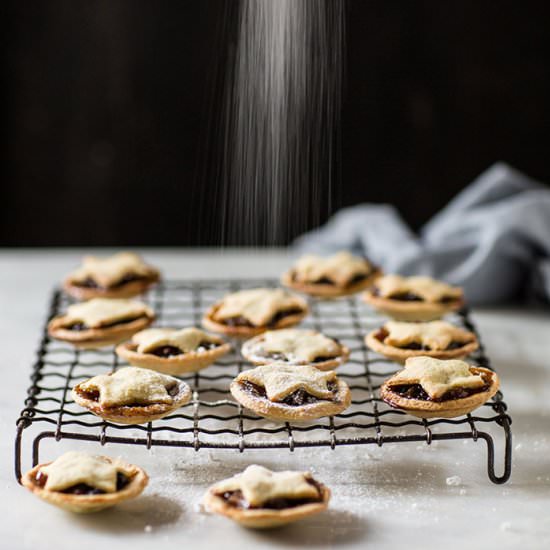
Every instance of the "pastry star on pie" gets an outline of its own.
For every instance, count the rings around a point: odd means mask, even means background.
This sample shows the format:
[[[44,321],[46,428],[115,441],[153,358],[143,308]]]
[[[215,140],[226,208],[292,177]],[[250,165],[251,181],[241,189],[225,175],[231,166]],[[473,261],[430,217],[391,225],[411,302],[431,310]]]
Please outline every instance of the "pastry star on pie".
[[[392,274],[378,278],[372,286],[363,295],[364,300],[377,310],[397,320],[404,321],[428,321],[440,318],[447,313],[459,309],[464,305],[464,301],[462,289],[425,276],[404,277]]]
[[[330,490],[312,477],[309,472],[288,471],[274,472],[259,465],[250,465],[241,473],[211,486],[204,498],[204,504],[211,511],[225,516],[247,527],[262,528],[280,526],[327,509],[330,496]]]
[[[113,506],[122,501],[138,496],[148,483],[148,476],[141,468],[106,456],[95,456],[80,452],[70,451],[50,463],[37,465],[22,477],[22,484],[39,497],[48,502],[70,511],[80,513],[95,512]]]
[[[284,285],[293,289],[313,296],[324,297],[336,297],[350,295],[369,287],[380,274],[379,269],[373,266],[367,259],[354,256],[345,250],[329,257],[322,257],[314,255],[308,255],[301,257],[291,269],[282,275],[281,281]]]
[[[285,363],[271,363],[240,373],[230,385],[230,390],[234,398],[245,407],[266,418],[282,420],[309,420],[339,414],[351,404],[351,393],[346,383],[338,379],[334,371],[323,372],[310,365],[289,365]]]
[[[250,337],[272,329],[284,328],[296,325],[306,316],[308,309],[306,302],[301,298],[282,289],[258,288],[239,291],[225,296],[221,301],[213,305],[206,313],[202,322],[204,327],[213,331],[237,337]]]
[[[178,330],[170,328],[153,328],[144,330],[134,334],[131,341],[118,345],[115,352],[132,365],[150,369],[167,374],[176,375],[200,370],[208,366],[231,350],[231,346],[218,336],[209,334],[197,328],[192,327]]]
[[[437,417],[452,418],[466,414],[479,407],[491,398],[498,391],[499,383],[497,375],[491,370],[470,365],[462,360],[441,360],[429,357],[422,356],[406,359],[405,368],[384,382],[380,389],[381,398],[392,407],[398,408],[418,417],[427,418]]]
[[[164,375],[150,370],[137,367],[125,367],[109,374],[99,375],[77,384],[72,391],[72,396],[75,402],[106,420],[123,424],[139,424],[149,422],[166,416],[188,402],[191,397],[191,390],[186,383],[170,376]]]
[[[335,340],[324,335],[317,331],[302,329],[282,329],[274,331],[268,331],[245,342],[242,347],[242,353],[245,358],[255,364],[260,365],[267,364],[275,361],[292,365],[311,364],[320,370],[330,370],[344,363],[349,356],[349,349]]]
[[[81,267],[70,274],[64,282],[64,290],[70,295],[79,300],[86,300],[97,297],[110,298],[129,298],[142,293],[159,280],[160,275],[157,269],[145,263],[136,253],[122,252],[107,258],[100,258],[92,256],[86,256]]]
[[[417,356],[427,356],[441,359],[462,358],[478,349],[478,342],[475,334],[444,321],[418,322],[419,323],[390,321],[380,328],[369,333],[365,339],[367,345],[370,349],[398,362],[404,362],[407,358]]]
[[[155,317],[154,312],[147,306],[141,302],[122,299],[112,299],[96,298],[89,301],[69,306],[65,314],[53,318],[48,325],[48,332],[51,337],[70,343],[79,348],[91,349],[111,345],[126,339],[136,332],[143,329],[151,324]]]

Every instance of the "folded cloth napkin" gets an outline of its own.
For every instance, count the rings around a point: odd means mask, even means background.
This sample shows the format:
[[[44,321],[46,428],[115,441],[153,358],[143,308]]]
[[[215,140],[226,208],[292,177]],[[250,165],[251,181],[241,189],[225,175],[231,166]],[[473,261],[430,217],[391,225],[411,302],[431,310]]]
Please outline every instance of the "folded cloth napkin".
[[[390,205],[364,204],[344,209],[337,213],[322,227],[299,237],[295,243],[299,252],[313,252],[326,254],[345,249],[367,256],[387,273],[416,274],[428,275],[463,287],[468,301],[473,304],[494,303],[512,300],[534,298],[550,304],[550,188],[531,179],[503,163],[496,163],[461,192],[416,234],[406,225],[395,208]]]

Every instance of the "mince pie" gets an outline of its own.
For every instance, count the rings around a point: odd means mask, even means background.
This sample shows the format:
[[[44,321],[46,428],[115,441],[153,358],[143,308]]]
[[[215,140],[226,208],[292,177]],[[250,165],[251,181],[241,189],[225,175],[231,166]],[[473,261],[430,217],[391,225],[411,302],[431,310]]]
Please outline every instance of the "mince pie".
[[[425,276],[403,277],[399,275],[387,275],[378,278],[372,286],[363,295],[365,301],[377,310],[397,320],[406,321],[427,321],[440,318],[447,313],[461,308],[464,304],[462,288],[452,286]]]
[[[242,348],[242,355],[249,361],[257,365],[268,364],[272,362],[285,363],[291,365],[299,365],[310,364],[321,370],[330,370],[344,363],[349,357],[349,349],[334,339],[328,337],[315,330],[299,329],[283,329],[274,331],[268,331],[245,342]]]
[[[403,363],[408,357],[427,356],[442,359],[460,358],[468,355],[478,348],[478,341],[476,335],[472,332],[458,327],[448,322],[439,320],[427,322],[406,322],[390,321],[381,327],[369,333],[365,339],[367,346],[376,352],[398,362]]]
[[[496,393],[499,387],[499,380],[496,374],[489,369],[473,366],[459,359],[443,360],[421,356],[407,359],[404,368],[381,385],[380,392],[381,398],[392,407],[397,408],[421,418],[431,418],[435,417],[452,418],[467,414],[485,403]]]
[[[204,504],[211,511],[225,516],[247,527],[258,528],[268,528],[283,525],[326,510],[330,497],[330,491],[326,486],[314,479],[309,472],[288,471],[274,472],[259,465],[250,465],[241,473],[211,486],[204,498]]]
[[[72,397],[76,403],[88,409],[94,414],[106,420],[122,424],[141,424],[165,417],[191,400],[191,390],[186,383],[173,377],[138,367],[124,367],[114,372],[93,377],[76,385],[72,390]]]
[[[290,327],[299,323],[308,314],[308,306],[303,299],[282,289],[256,288],[257,289],[243,290],[227,295],[208,310],[203,318],[204,327],[213,331],[237,337],[250,337],[269,330]]]
[[[140,467],[106,456],[95,456],[80,452],[71,451],[64,454],[52,462],[35,466],[22,477],[21,483],[32,492],[44,500],[71,512],[82,513],[95,512],[115,505],[123,501],[138,496],[148,483],[148,476]]]
[[[365,289],[370,286],[380,274],[379,269],[372,265],[367,259],[354,256],[345,250],[330,257],[325,258],[313,255],[302,256],[291,269],[282,276],[281,280],[284,285],[293,289],[313,296],[330,298],[349,295]]]
[[[122,252],[107,258],[100,258],[92,256],[86,256],[81,267],[68,275],[63,284],[65,292],[79,300],[86,300],[97,297],[110,298],[128,298],[141,294],[160,279],[159,270],[145,263],[136,253]]]
[[[116,353],[132,365],[150,369],[167,374],[175,375],[198,371],[208,366],[231,350],[231,346],[218,336],[209,334],[199,329],[193,327],[179,330],[171,328],[152,328],[141,331],[133,335],[132,340],[119,345],[116,349]]]
[[[91,349],[111,345],[127,339],[137,332],[149,326],[155,318],[154,312],[147,306],[141,302],[129,300],[96,298],[89,301],[69,306],[65,314],[53,318],[48,325],[48,332],[51,337],[70,343],[79,348]]]
[[[261,416],[271,419],[289,421],[305,421],[339,414],[351,404],[351,393],[348,385],[337,377],[334,371],[323,372],[311,365],[289,365],[285,363],[271,363],[240,373],[229,386],[233,396],[240,404]]]

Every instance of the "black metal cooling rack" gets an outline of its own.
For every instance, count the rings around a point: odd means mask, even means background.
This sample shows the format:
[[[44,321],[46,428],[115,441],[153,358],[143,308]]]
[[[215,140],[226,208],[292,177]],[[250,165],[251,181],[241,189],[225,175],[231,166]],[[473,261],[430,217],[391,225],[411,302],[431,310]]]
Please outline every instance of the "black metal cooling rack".
[[[487,465],[489,478],[495,483],[505,483],[511,474],[511,424],[501,392],[473,413],[459,418],[422,420],[388,406],[378,397],[378,390],[384,379],[400,369],[398,365],[373,353],[363,343],[364,334],[384,322],[356,297],[330,301],[310,301],[311,313],[301,326],[314,328],[338,339],[351,349],[350,361],[338,369],[339,376],[348,383],[352,391],[352,404],[344,413],[309,423],[292,423],[274,422],[258,417],[234,401],[228,389],[230,381],[247,365],[238,352],[238,342],[235,352],[202,371],[181,378],[190,384],[193,390],[193,400],[176,413],[145,425],[119,425],[104,421],[75,404],[70,397],[70,388],[81,380],[115,369],[123,364],[112,350],[79,350],[49,338],[45,328],[33,368],[24,408],[18,420],[15,448],[15,471],[17,478],[21,478],[23,451],[30,444],[33,466],[39,463],[40,444],[44,439],[93,441],[104,445],[108,443],[190,448],[197,451],[204,448],[235,449],[242,452],[248,449],[263,449],[308,447],[374,444],[379,446],[407,442],[423,442],[429,445],[437,440],[484,440],[487,447]],[[276,286],[273,280],[209,280],[205,281],[170,281],[160,284],[143,298],[156,310],[158,326],[199,326],[204,309],[228,292],[260,286]],[[52,298],[48,319],[64,311],[70,300],[57,289]],[[495,437],[499,437],[504,452],[502,476],[495,473]],[[483,367],[492,368],[481,344],[479,350],[468,360]],[[477,333],[466,310],[454,315],[454,321]]]

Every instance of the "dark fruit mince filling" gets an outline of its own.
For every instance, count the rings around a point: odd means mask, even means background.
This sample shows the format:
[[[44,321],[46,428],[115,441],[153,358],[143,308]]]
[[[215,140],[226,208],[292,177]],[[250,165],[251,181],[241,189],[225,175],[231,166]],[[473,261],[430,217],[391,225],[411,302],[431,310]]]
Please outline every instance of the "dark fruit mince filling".
[[[108,287],[105,287],[98,284],[92,277],[88,277],[82,281],[77,282],[73,283],[77,286],[85,288],[100,289],[106,290],[109,289],[115,289],[125,285],[131,282],[148,280],[147,277],[134,274],[128,274],[114,284]]]
[[[130,323],[144,317],[143,314],[139,316],[126,319],[118,320],[114,322],[103,324],[98,327],[91,327],[97,329],[102,329]],[[73,331],[81,331],[88,330],[91,328],[82,322],[76,322],[62,328]]]
[[[281,498],[270,499],[259,506],[251,506],[244,497],[241,490],[230,491],[219,494],[218,496],[222,498],[231,506],[242,509],[264,509],[279,510],[296,507],[307,504],[321,502],[322,498],[322,493],[319,485],[312,479],[307,481],[308,483],[316,488],[318,492],[318,498],[303,498],[299,499]]]
[[[148,353],[160,357],[165,358],[180,355],[186,353],[179,348],[175,346],[168,345],[164,345],[154,349],[146,353]],[[197,352],[202,352],[210,350],[216,348],[219,344],[213,342],[203,341],[197,347],[194,351]]]
[[[294,308],[288,310],[282,311],[275,314],[264,326],[271,328],[275,326],[282,319],[291,315],[302,314],[302,309],[298,308]],[[242,316],[236,316],[221,321],[224,325],[235,327],[255,327],[249,320]]]
[[[421,297],[411,292],[403,292],[399,293],[396,293],[386,297],[388,299],[399,301],[410,302],[424,302],[425,300]],[[457,298],[450,296],[445,296],[441,298],[436,302],[444,304],[455,302]],[[373,295],[380,297],[380,291],[376,286],[373,290]]]
[[[413,384],[394,386],[391,387],[391,391],[404,398],[409,399],[415,399],[424,401],[441,402],[458,399],[462,399],[478,393],[484,392],[488,390],[491,384],[487,383],[478,388],[458,388],[449,391],[439,398],[431,398],[424,390],[420,384]]]
[[[106,492],[84,483],[80,483],[59,492],[66,494],[83,495],[95,495],[106,494]],[[120,491],[126,487],[130,481],[128,477],[121,472],[117,472],[116,491]],[[39,471],[36,475],[34,482],[40,487],[44,487],[47,481],[47,475],[46,475]]]
[[[287,362],[288,358],[285,354],[276,352],[270,353],[266,352],[262,353],[257,353],[258,356],[268,359],[272,361],[276,361]],[[335,359],[335,358],[339,356],[320,356],[315,358],[310,362],[314,364],[319,363]]]
[[[324,400],[312,395],[302,389],[298,389],[283,400],[280,403],[292,406],[300,406],[319,402]],[[252,395],[256,397],[267,398],[266,389],[248,381],[243,381],[242,384],[244,389]],[[334,393],[336,388],[335,383],[328,383],[327,386],[330,391]]]

